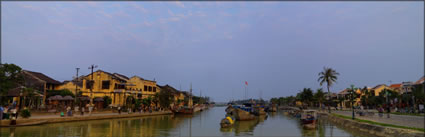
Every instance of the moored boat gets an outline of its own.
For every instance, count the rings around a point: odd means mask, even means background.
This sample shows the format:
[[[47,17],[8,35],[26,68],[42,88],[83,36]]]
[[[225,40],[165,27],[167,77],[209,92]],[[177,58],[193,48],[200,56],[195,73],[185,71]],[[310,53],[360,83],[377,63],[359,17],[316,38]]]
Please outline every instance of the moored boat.
[[[302,110],[301,112],[301,116],[300,120],[303,125],[304,128],[309,129],[314,129],[316,126],[317,116],[317,112],[314,110]]]

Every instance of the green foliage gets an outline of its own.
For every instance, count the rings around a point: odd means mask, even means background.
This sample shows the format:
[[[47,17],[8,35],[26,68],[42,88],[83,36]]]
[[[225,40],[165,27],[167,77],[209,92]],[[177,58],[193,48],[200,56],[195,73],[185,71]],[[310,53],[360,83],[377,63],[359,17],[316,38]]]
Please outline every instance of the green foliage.
[[[23,77],[21,74],[22,69],[18,66],[14,64],[9,64],[5,63],[7,64],[0,64],[0,96],[3,96],[7,94],[8,90],[9,90],[16,87],[23,82]],[[6,99],[2,97],[0,99],[0,104],[1,104],[5,103]]]
[[[141,99],[137,99],[135,102],[135,106],[137,107],[141,106],[142,102],[142,100]]]
[[[324,93],[322,88],[318,89],[317,88],[317,92],[315,92],[313,97],[315,101],[319,102],[317,103],[322,103],[325,99],[325,93]]]
[[[47,93],[47,98],[51,96],[60,95],[63,97],[68,95],[74,97],[76,96],[71,92],[71,91],[67,89],[62,89],[64,90],[48,90]]]
[[[112,98],[108,96],[104,96],[103,98],[104,102],[103,107],[106,108],[112,103]]]
[[[415,85],[412,91],[412,93],[415,97],[415,101],[417,101],[419,103],[423,103],[425,102],[425,98],[424,85],[422,84],[417,84],[419,85]]]
[[[313,100],[313,91],[309,88],[304,88],[299,94],[299,96],[302,102],[304,102],[308,104],[312,102]]]
[[[160,90],[162,91],[158,93],[153,97],[156,97],[158,102],[161,107],[166,109],[169,108],[170,105],[173,101],[174,103],[174,97],[169,89],[163,89],[165,90]]]
[[[142,99],[142,104],[145,106],[149,106],[152,102],[152,97],[149,96],[149,97]]]
[[[20,114],[23,118],[29,118],[31,115],[31,111],[30,113],[29,109],[23,109]]]

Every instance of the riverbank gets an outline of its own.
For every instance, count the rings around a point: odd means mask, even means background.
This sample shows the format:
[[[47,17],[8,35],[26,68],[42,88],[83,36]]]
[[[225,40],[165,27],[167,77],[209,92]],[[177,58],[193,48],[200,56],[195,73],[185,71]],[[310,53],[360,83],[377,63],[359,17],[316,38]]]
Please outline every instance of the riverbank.
[[[43,124],[54,123],[66,122],[81,121],[93,120],[110,119],[122,118],[139,117],[147,116],[162,115],[168,115],[173,113],[170,111],[156,111],[158,112],[154,112],[150,113],[149,112],[139,113],[133,113],[129,114],[121,113],[123,114],[113,113],[98,113],[92,114],[90,117],[87,113],[83,116],[79,115],[75,115],[71,117],[61,117],[58,115],[51,115],[35,116],[30,118],[24,119],[26,118],[20,118],[16,121],[17,125],[14,126],[26,126]],[[0,127],[10,127],[9,124],[10,124],[10,120],[1,120],[0,125]]]
[[[393,127],[377,124],[376,122],[374,123],[367,122],[367,120],[363,120],[359,119],[353,120],[349,117],[343,115],[333,114],[329,115],[328,113],[320,113],[321,116],[334,123],[340,126],[351,129],[356,130],[362,131],[375,136],[390,137],[397,137],[401,136],[406,137],[423,137],[425,136],[425,132],[412,129],[401,128]]]

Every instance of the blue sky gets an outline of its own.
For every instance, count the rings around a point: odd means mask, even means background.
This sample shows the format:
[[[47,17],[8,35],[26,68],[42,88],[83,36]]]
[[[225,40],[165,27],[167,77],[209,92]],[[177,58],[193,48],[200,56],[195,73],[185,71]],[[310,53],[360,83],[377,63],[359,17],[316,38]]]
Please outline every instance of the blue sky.
[[[76,67],[82,68],[80,74],[89,74],[89,64],[96,64],[104,71],[120,73],[129,76],[137,75],[147,79],[157,80],[160,85],[168,84],[186,91],[192,81],[194,93],[198,95],[201,89],[203,95],[211,96],[215,101],[226,101],[232,98],[241,99],[244,94],[244,81],[248,81],[248,97],[259,98],[260,94],[266,99],[275,96],[283,96],[294,95],[303,88],[320,89],[317,79],[324,66],[331,67],[341,74],[336,84],[330,89],[334,92],[344,89],[353,84],[359,87],[368,86],[372,87],[378,84],[398,83],[404,81],[417,81],[424,73],[424,2],[419,2],[2,2],[1,20],[2,24],[2,62],[17,64],[25,69],[44,73],[60,81],[69,80],[74,76]]]

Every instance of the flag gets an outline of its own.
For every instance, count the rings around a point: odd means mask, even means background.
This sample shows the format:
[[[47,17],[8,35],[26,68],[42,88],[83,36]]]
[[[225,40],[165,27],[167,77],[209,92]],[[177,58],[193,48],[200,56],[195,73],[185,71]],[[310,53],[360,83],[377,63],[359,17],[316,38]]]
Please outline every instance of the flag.
[[[245,81],[245,85],[248,85],[248,83],[249,82]]]

